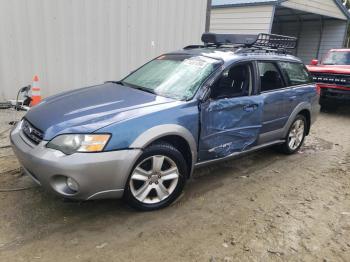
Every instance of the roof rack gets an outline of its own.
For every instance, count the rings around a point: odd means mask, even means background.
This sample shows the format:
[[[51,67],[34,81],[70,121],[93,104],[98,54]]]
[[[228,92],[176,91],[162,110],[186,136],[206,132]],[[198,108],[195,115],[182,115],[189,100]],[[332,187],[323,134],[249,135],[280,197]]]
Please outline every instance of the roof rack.
[[[260,50],[278,52],[285,52],[289,49],[295,49],[297,44],[297,38],[293,37],[280,35],[272,34],[261,33],[257,35],[233,34],[225,34],[207,33],[202,34],[202,40],[206,47],[213,46],[218,47],[227,46],[240,47],[244,49],[248,48],[252,51],[256,50]]]

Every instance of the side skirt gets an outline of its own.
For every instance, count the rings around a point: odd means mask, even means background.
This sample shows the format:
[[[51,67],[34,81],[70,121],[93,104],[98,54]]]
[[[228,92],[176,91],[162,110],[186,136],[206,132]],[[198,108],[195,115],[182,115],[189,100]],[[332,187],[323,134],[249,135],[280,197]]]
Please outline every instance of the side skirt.
[[[285,142],[285,140],[279,140],[275,141],[267,143],[253,147],[251,149],[244,151],[240,152],[236,152],[229,155],[225,157],[214,159],[196,163],[194,166],[196,168],[205,166],[213,164],[219,162],[237,158],[242,156],[259,150],[263,148],[269,147],[274,145],[281,144]]]

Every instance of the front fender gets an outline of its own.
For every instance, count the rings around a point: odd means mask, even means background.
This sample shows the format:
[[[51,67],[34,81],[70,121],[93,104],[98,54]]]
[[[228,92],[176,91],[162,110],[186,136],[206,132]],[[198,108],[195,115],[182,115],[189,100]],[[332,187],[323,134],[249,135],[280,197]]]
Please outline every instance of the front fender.
[[[193,166],[197,159],[197,145],[195,140],[191,132],[183,126],[175,124],[165,124],[163,125],[159,125],[151,128],[147,130],[141,134],[134,140],[130,146],[130,148],[146,148],[150,144],[160,138],[171,135],[176,135],[181,137],[186,140],[190,148],[193,162],[192,160]]]

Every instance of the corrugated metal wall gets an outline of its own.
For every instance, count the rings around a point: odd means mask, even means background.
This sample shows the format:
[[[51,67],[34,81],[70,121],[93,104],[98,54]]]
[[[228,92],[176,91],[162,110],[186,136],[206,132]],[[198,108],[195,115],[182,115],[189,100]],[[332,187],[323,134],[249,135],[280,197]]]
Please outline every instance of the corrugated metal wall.
[[[272,19],[273,15],[273,5],[269,6],[254,6],[226,8],[214,8],[211,10],[210,29],[211,32],[224,33],[238,33],[244,34],[269,33]]]
[[[253,34],[263,32],[270,33],[272,20],[273,21],[272,33],[294,36],[299,38],[298,48],[295,53],[306,63],[309,63],[311,59],[316,58],[319,52],[319,60],[330,48],[339,48],[343,46],[344,38],[346,32],[347,22],[347,18],[337,4],[332,0],[287,0],[282,2],[275,9],[282,8],[290,11],[288,15],[291,21],[281,21],[278,16],[274,17],[274,9],[273,5],[267,5],[239,6],[213,7],[211,14],[210,31],[221,33],[249,33]],[[302,21],[301,25],[297,16],[293,10],[298,10],[312,14],[320,19],[313,21]],[[322,39],[320,38],[321,34],[321,30],[320,21],[322,15],[325,22],[322,31]],[[330,19],[331,16],[336,19]],[[249,1],[242,1],[247,3]]]
[[[346,21],[338,20],[324,20],[323,25],[323,30],[321,26],[321,21],[305,21],[300,24],[299,22],[275,22],[273,25],[272,33],[293,36],[295,36],[299,38],[298,46],[297,50],[296,55],[304,61],[304,63],[309,64],[311,60],[316,58],[321,59],[326,53],[329,49],[336,48],[340,48],[343,46],[345,31],[346,33]],[[317,57],[318,47],[318,43],[320,42],[321,30],[322,30],[322,39],[321,39],[319,55]]]
[[[288,1],[283,1],[281,2],[281,6],[312,13],[340,19],[346,19],[346,16],[344,14],[336,4],[333,0],[286,0]]]
[[[285,35],[298,37],[298,46],[297,50],[296,55],[304,61],[304,63],[310,63],[311,59],[315,58],[317,53],[319,40],[320,40],[320,21],[310,21],[308,22],[303,22],[301,25],[297,22],[284,22],[274,23],[273,30],[272,28],[272,33]]]
[[[347,28],[347,23],[346,21],[336,20],[329,20],[324,23],[324,24],[321,43],[320,48],[320,54],[318,58],[319,59],[321,60],[328,51],[333,48],[341,48],[344,46],[344,42]]]
[[[181,48],[186,45],[200,42],[200,37],[205,28],[207,0],[55,0],[0,0],[0,100],[14,97],[19,87],[29,84],[33,75],[38,74],[41,79],[42,92],[44,96],[71,89],[103,82],[103,81],[119,79],[148,60],[164,52]]]

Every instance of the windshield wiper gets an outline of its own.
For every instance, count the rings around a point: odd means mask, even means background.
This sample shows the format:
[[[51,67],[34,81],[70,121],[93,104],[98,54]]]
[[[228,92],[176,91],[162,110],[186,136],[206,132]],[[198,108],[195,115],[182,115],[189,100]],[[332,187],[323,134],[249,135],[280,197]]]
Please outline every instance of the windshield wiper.
[[[156,94],[153,90],[146,88],[138,86],[133,86],[133,88],[146,92],[154,94]]]
[[[106,81],[108,82],[118,84],[124,86],[130,87],[136,89],[146,92],[154,94],[157,94],[151,89],[150,89],[143,87],[130,84],[126,83],[125,83],[122,81]]]
[[[104,83],[112,83],[122,85],[124,86],[125,84],[121,81],[107,81]]]

